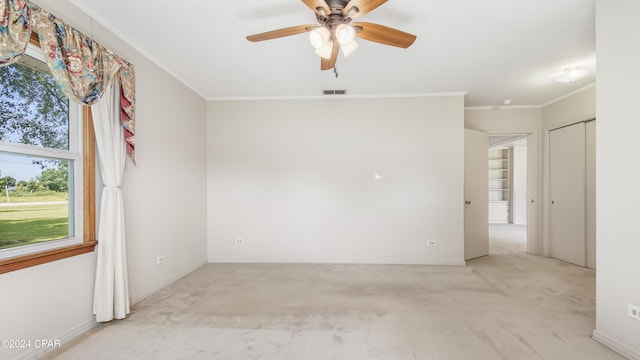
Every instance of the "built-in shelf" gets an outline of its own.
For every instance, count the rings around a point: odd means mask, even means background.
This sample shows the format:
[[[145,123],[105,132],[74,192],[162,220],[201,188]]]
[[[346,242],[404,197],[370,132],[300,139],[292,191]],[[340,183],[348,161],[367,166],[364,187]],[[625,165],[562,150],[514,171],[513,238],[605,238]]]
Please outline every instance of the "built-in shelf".
[[[507,223],[509,218],[509,212],[508,210],[510,187],[508,176],[509,166],[509,148],[495,148],[489,150],[488,174],[489,210],[489,222],[496,223]]]

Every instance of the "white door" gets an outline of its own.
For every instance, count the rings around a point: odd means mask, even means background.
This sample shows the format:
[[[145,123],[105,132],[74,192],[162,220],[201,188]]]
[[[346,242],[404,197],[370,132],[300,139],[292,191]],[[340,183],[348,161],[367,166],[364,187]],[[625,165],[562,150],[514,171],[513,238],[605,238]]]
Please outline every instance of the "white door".
[[[595,141],[596,121],[590,121],[586,123],[586,229],[587,255],[586,266],[593,269],[596,268],[596,196],[595,171],[596,173],[595,150],[596,146]]]
[[[464,209],[464,232],[465,244],[464,248],[465,260],[487,255],[489,254],[488,219],[488,134],[473,130],[465,129],[464,174],[464,194],[465,200]]]
[[[550,230],[551,256],[581,266],[586,266],[586,255],[585,212],[586,206],[585,153],[585,123],[579,123],[573,125],[550,131],[550,160]]]

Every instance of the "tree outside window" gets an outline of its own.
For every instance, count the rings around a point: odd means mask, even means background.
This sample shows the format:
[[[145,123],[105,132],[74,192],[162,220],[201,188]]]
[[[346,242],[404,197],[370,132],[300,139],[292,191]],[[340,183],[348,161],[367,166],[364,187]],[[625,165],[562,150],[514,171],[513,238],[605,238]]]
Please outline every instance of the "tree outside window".
[[[0,250],[73,237],[76,231],[74,215],[74,176],[79,146],[70,131],[70,101],[58,87],[43,61],[25,54],[20,61],[9,66],[0,67]]]

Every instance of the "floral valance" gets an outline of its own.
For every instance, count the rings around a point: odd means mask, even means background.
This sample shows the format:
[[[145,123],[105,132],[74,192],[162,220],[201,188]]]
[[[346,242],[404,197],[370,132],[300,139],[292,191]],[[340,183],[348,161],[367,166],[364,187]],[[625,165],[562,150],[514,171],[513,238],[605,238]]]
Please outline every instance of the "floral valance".
[[[107,86],[114,80],[118,80],[121,86],[120,119],[129,156],[135,163],[135,74],[133,65],[121,58],[37,5],[25,0],[0,0],[0,66],[8,65],[20,59],[26,50],[32,30],[37,32],[41,47],[52,74],[61,88],[69,98],[86,105],[92,105],[100,100]]]

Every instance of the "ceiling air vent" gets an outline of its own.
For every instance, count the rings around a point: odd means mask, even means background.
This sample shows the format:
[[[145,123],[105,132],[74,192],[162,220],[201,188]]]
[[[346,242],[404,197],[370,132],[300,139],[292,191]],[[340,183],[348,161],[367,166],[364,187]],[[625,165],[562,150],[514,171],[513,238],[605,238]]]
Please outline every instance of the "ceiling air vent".
[[[323,90],[323,95],[346,95],[346,89],[341,89],[343,90]]]

